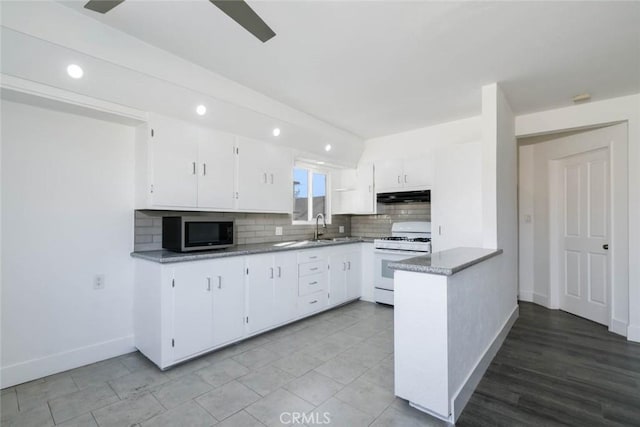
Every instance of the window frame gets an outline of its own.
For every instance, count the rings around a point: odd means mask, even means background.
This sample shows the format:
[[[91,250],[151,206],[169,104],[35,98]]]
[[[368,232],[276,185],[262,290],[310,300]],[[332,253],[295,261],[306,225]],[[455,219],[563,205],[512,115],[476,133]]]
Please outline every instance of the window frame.
[[[313,217],[313,173],[321,174],[325,176],[325,220],[326,224],[331,224],[332,219],[331,210],[331,172],[327,169],[304,163],[295,163],[293,169],[303,169],[307,171],[307,193],[308,195],[307,220],[295,220],[292,212],[292,225],[315,225],[315,217]],[[293,187],[292,190],[292,203],[296,204],[293,200]],[[292,169],[292,176],[294,171]]]

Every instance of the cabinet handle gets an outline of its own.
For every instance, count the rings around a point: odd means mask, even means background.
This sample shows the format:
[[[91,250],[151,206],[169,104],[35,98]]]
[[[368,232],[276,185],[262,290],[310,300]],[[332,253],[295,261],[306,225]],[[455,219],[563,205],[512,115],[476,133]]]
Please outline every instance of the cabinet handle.
[[[282,277],[282,270],[280,266],[277,267],[278,271],[278,276],[276,277],[280,277],[278,278]]]
[[[222,276],[218,276],[218,289],[222,289]]]
[[[207,171],[206,167],[206,163],[203,163],[203,176],[206,176],[206,171]]]
[[[343,262],[343,271],[347,270],[346,269],[346,262]]]
[[[319,283],[316,281],[312,281],[314,282],[310,282],[309,285],[316,285]]]
[[[239,192],[235,192],[235,198],[238,199],[239,199]]]
[[[314,271],[318,270],[318,267],[313,267],[315,268],[310,268],[310,271]]]
[[[319,257],[317,256],[310,256],[309,259],[316,259]]]
[[[407,183],[408,182],[406,173],[404,176],[404,183]]]
[[[274,268],[272,267],[270,267],[270,279],[273,279],[274,277]]]
[[[209,277],[207,277],[207,291],[211,292],[211,278]]]
[[[310,304],[314,304],[318,302],[318,300],[313,300],[315,301],[311,301]]]
[[[347,262],[348,268],[346,269],[351,270],[351,265],[350,261]]]
[[[268,181],[267,178],[267,173],[265,173],[267,172],[263,173],[264,182],[266,185]]]
[[[402,183],[401,182],[401,176],[399,175],[398,174],[397,179],[398,184]]]
[[[196,175],[196,162],[192,162],[192,174],[195,175]]]
[[[274,174],[272,174],[274,173],[270,174],[271,182],[271,184],[274,184]]]

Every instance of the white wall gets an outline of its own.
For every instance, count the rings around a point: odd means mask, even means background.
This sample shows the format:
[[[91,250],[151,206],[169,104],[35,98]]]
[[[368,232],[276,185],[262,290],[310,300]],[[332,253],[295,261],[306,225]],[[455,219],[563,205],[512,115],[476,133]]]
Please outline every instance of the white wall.
[[[627,331],[628,340],[640,341],[640,219],[640,168],[640,94],[623,97],[519,116],[516,119],[516,135],[520,137],[545,134],[562,131],[618,122],[626,122],[628,131],[628,180],[629,258],[629,325]]]
[[[8,386],[134,350],[132,335],[133,264],[129,254],[133,245],[133,200],[134,130],[126,126],[10,102],[2,101],[2,291],[1,344],[2,387]],[[105,290],[93,290],[93,276],[98,273],[106,275]]]
[[[617,125],[554,136],[550,135],[525,139],[529,145],[520,146],[520,161],[528,173],[521,173],[520,178],[521,191],[519,200],[520,208],[520,267],[532,275],[529,279],[521,283],[521,295],[524,300],[532,301],[550,308],[559,308],[559,294],[551,290],[553,269],[550,264],[550,234],[553,228],[550,216],[550,187],[549,176],[552,161],[580,153],[604,147],[608,147],[611,164],[612,208],[611,212],[612,226],[610,231],[611,287],[611,309],[610,330],[623,335],[627,335],[628,313],[628,268],[627,167],[626,163],[627,143],[627,124],[623,123]],[[523,219],[525,215],[531,215],[532,223],[524,223]]]

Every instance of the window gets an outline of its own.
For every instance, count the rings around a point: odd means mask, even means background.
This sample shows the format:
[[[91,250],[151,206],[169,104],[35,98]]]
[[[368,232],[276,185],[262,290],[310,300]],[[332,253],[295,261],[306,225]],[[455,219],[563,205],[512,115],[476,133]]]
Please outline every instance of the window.
[[[324,214],[327,223],[330,223],[330,219],[328,206],[329,202],[328,193],[328,183],[327,174],[307,168],[295,167],[294,174],[293,196],[294,200],[293,219],[293,223],[310,223],[315,221],[316,216],[320,213]]]

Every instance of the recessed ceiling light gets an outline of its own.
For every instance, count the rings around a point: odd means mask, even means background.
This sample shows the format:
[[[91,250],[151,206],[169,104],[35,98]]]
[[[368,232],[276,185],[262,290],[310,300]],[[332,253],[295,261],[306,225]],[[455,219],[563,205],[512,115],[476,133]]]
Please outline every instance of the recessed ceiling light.
[[[323,161],[317,161],[317,164],[319,165],[323,165],[326,163]]]
[[[67,68],[67,72],[69,76],[75,79],[79,79],[82,78],[84,73],[82,68],[79,66],[75,64],[70,64]]]
[[[276,137],[280,135],[281,131],[279,128],[274,128],[272,134],[273,132],[273,136],[277,136]]]
[[[198,105],[196,109],[196,113],[201,116],[206,114],[207,109],[206,106],[202,105]]]
[[[327,144],[325,147],[325,151],[331,151],[332,147],[331,144]]]

